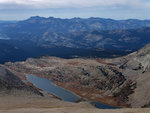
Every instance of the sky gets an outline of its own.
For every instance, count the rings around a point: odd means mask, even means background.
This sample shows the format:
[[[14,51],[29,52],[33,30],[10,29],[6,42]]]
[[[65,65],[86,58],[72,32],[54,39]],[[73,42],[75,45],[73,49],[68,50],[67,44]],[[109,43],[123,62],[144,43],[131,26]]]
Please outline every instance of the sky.
[[[32,16],[52,17],[65,18],[81,17],[82,18],[96,17],[105,18],[110,18],[119,20],[122,19],[150,19],[150,0],[0,0],[0,20],[23,20],[28,18]]]

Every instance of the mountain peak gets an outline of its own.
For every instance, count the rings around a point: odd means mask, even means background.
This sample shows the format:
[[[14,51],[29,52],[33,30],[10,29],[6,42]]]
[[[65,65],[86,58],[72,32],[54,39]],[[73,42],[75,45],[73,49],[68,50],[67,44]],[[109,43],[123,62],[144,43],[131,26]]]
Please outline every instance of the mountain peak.
[[[39,19],[44,18],[46,17],[35,16],[33,16],[28,19]]]
[[[24,21],[26,21],[30,23],[34,23],[47,19],[44,17],[37,16],[33,16],[28,19]]]

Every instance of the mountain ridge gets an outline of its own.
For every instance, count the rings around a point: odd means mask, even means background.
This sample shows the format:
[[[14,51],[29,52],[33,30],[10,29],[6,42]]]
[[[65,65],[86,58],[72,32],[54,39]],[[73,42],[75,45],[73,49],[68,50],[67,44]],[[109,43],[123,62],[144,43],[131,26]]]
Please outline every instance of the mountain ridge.
[[[4,36],[12,40],[16,40],[31,41],[37,45],[40,46],[44,46],[48,47],[55,46],[62,46],[74,48],[97,48],[112,49],[129,50],[133,51],[137,50],[145,45],[150,42],[150,40],[148,37],[150,33],[150,20],[138,20],[134,19],[122,20],[117,20],[98,18],[91,18],[85,19],[77,18],[67,19],[63,19],[51,17],[47,18],[41,17],[35,16],[37,17],[32,17],[26,20],[20,21],[16,23],[6,23],[1,25],[0,28],[0,32],[1,36]],[[142,39],[145,38],[145,40]]]

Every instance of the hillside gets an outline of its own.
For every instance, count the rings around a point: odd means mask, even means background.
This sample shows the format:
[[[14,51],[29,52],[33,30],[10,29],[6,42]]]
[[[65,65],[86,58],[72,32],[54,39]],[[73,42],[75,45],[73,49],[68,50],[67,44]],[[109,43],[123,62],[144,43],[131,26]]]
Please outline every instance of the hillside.
[[[21,91],[30,92],[32,95],[32,93],[38,95],[42,95],[39,91],[32,87],[27,85],[25,82],[23,82],[21,78],[20,78],[12,72],[10,71],[2,65],[0,65],[0,95],[7,94],[9,94],[9,92],[18,91],[18,92]]]
[[[123,57],[112,59],[63,59],[52,57],[44,57],[37,59],[29,59],[24,62],[8,63],[5,64],[7,67],[18,72],[34,74],[38,76],[46,78],[53,81],[56,84],[72,91],[84,98],[87,98],[92,100],[96,100],[112,105],[128,107],[140,107],[149,106],[150,99],[149,95],[150,95],[149,89],[150,89],[149,79],[150,80],[149,60],[149,56],[150,46],[148,45],[138,51]]]
[[[148,43],[150,42],[149,36],[150,34],[150,21],[148,20],[117,20],[98,18],[93,18],[83,19],[79,18],[65,19],[56,18],[50,17],[51,18],[37,17],[32,17],[28,19],[23,21],[19,21],[15,23],[5,23],[1,24],[0,29],[0,35],[4,38],[8,38],[13,41],[15,40],[25,42],[33,42],[29,44],[31,45],[35,45],[39,47],[48,47],[46,48],[57,47],[81,48],[88,49],[86,48],[95,49],[99,49],[99,48],[115,50],[129,50],[134,51],[139,49],[144,46]]]
[[[128,113],[126,112],[139,113],[143,112],[145,113],[149,113],[149,109],[126,109],[108,110],[103,110],[97,109],[90,105],[89,103],[85,102],[76,103],[64,102],[57,99],[51,95],[43,92],[44,96],[36,95],[38,94],[32,91],[36,90],[26,85],[25,84],[22,80],[22,77],[19,75],[21,78],[19,78],[3,66],[0,66],[0,90],[0,112],[5,113],[39,113],[43,112],[46,113],[56,113],[60,112],[61,113],[65,112],[74,113],[92,113],[90,112],[99,113],[106,113],[104,112],[111,113]],[[18,76],[18,73],[14,72],[17,74]],[[4,83],[5,81],[5,85]]]
[[[36,113],[34,112],[36,111],[31,109],[36,109],[36,110],[41,109],[46,110],[47,108],[52,110],[53,109],[58,108],[66,109],[64,108],[79,109],[94,109],[96,108],[87,102],[76,103],[64,102],[57,98],[53,95],[42,91],[36,88],[24,78],[22,73],[15,72],[8,69],[3,65],[0,65],[0,112],[5,113],[14,113],[12,112],[20,113],[24,112],[25,113]],[[24,110],[25,108],[25,112]]]
[[[150,28],[141,28],[139,29],[132,29],[126,30],[118,29],[120,30],[102,31],[92,31],[94,30],[88,31],[80,31],[68,33],[60,33],[48,31],[43,34],[39,39],[38,41],[38,45],[47,47],[56,46],[61,46],[77,48],[102,48],[111,50],[115,50],[134,51],[139,49],[149,43],[150,41],[149,37],[150,33]]]
[[[150,100],[150,82],[150,69],[149,67],[150,61],[149,57],[150,53],[150,44],[149,44],[144,47],[136,52],[133,53],[124,57],[118,58],[111,60],[106,60],[107,63],[111,63],[115,65],[121,70],[123,75],[127,78],[130,79],[136,83],[136,87],[133,93],[129,97],[129,104],[130,102],[132,106],[139,107],[139,106],[144,107],[149,106]]]
[[[28,40],[24,41],[10,40],[0,40],[0,52],[1,50],[0,59],[0,63],[10,62],[23,61],[27,59],[28,58],[33,57],[37,57],[35,58],[42,56],[54,56],[63,58],[67,58],[83,57],[88,58],[93,57],[108,58],[112,58],[125,55],[131,52],[129,51],[121,51],[117,50],[101,49],[89,49],[79,48],[61,47],[63,46],[57,47],[44,47],[39,46],[32,42]]]
[[[132,91],[135,86],[134,82],[127,80],[120,70],[118,70],[114,67],[110,65],[105,64],[102,59],[62,59],[54,57],[43,57],[39,59],[35,59],[31,58],[26,60],[26,62],[6,63],[5,66],[14,71],[19,72],[33,74],[43,78],[46,78],[53,81],[54,83],[58,85],[74,92],[80,96],[84,98],[86,98],[90,100],[94,100],[106,103],[112,105],[116,106],[131,107],[127,102],[128,102],[128,97],[132,92]],[[123,97],[120,98],[120,91],[124,91],[123,93]],[[124,90],[125,87],[125,91]]]

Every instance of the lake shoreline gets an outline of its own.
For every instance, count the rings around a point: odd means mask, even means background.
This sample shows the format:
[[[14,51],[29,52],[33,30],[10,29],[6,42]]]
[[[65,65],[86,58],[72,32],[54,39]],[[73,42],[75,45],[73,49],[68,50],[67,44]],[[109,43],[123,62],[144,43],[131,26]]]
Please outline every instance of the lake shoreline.
[[[54,82],[51,81],[51,84],[55,85],[54,86],[62,88],[62,89],[70,92],[74,95],[79,97],[79,99],[74,102],[77,103],[83,101],[90,101],[88,102],[97,108],[104,109],[108,109],[109,109],[110,106],[110,110],[111,109],[117,109],[121,107],[109,105],[98,101],[96,100],[91,100],[90,98],[90,100],[86,98],[84,98],[79,95],[78,95],[75,93],[67,89],[65,89],[65,88],[58,85]],[[56,97],[57,98],[62,100],[63,102],[64,100],[62,98],[57,95],[54,94],[50,92],[47,93],[49,93]],[[29,77],[27,77],[28,75],[32,76],[30,75],[34,76],[36,75],[30,74],[24,74],[26,75],[26,79],[29,80]],[[100,105],[98,105],[99,103],[102,107],[103,105],[104,107],[104,108],[97,107]],[[39,78],[41,77],[35,76]],[[41,90],[43,89],[37,88]],[[105,108],[105,105],[107,107]],[[32,84],[34,85],[33,82]],[[41,79],[43,79],[42,77]]]

